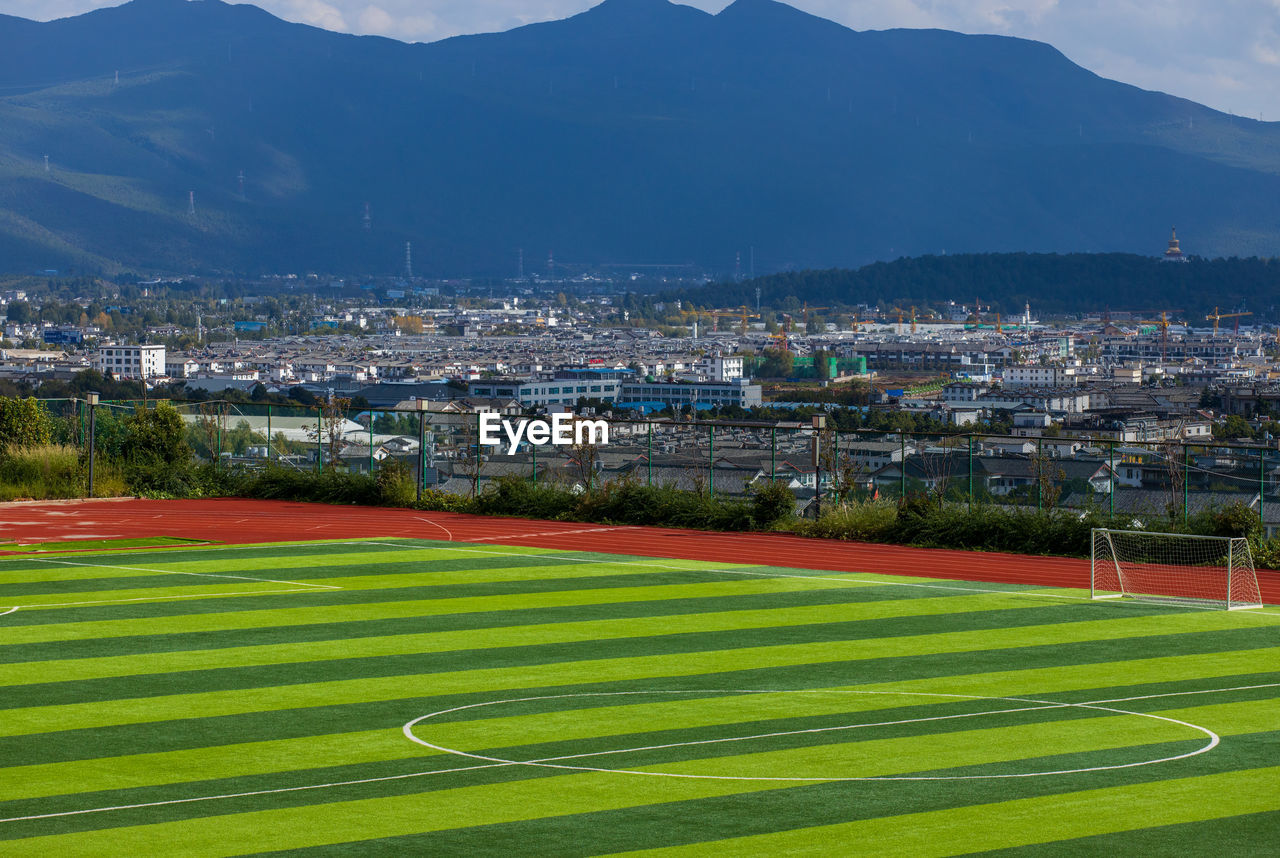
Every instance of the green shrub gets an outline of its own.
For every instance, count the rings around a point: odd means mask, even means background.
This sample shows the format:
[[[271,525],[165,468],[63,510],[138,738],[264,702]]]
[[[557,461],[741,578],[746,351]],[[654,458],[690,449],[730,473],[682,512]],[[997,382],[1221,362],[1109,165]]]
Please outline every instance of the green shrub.
[[[786,485],[780,482],[770,481],[754,488],[751,492],[752,515],[757,527],[767,529],[794,517],[796,500],[794,495]]]
[[[414,476],[403,463],[395,460],[388,460],[382,463],[376,477],[380,505],[399,507],[412,507],[416,499],[417,488],[414,481]]]
[[[413,503],[413,508],[425,511],[472,513],[476,512],[476,503],[475,499],[434,489],[424,489],[420,498]]]
[[[749,530],[755,527],[751,503],[742,500],[715,498],[704,494],[679,490],[671,486],[646,486],[631,479],[608,484],[581,497],[573,517],[578,520],[612,524],[649,525],[718,530]]]
[[[535,484],[516,475],[505,475],[490,482],[475,500],[475,510],[481,514],[518,516],[547,519],[569,518],[578,504],[578,497],[561,485]]]
[[[818,521],[797,520],[788,524],[788,529],[805,536],[872,542],[888,541],[899,516],[899,507],[895,502],[886,500],[865,500],[852,502],[828,508]]]
[[[273,464],[263,469],[245,473],[235,486],[235,494],[243,497],[341,504],[377,505],[381,499],[377,479],[368,475],[330,471],[318,473]]]

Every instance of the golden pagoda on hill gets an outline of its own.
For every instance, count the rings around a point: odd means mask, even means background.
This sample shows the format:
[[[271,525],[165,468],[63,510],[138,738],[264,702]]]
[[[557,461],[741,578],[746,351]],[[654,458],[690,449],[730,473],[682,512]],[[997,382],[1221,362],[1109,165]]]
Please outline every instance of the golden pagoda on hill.
[[[1163,257],[1165,262],[1187,262],[1188,258],[1180,248],[1179,241],[1176,234],[1176,227],[1171,228],[1171,237]]]

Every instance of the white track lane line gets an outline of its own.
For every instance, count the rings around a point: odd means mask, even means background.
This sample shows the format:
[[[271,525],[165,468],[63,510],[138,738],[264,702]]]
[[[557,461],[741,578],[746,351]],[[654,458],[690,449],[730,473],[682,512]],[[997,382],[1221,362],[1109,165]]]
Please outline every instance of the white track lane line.
[[[454,541],[454,537],[449,529],[440,524],[424,517],[416,517],[416,519],[436,527],[445,532],[449,539],[449,541]]]

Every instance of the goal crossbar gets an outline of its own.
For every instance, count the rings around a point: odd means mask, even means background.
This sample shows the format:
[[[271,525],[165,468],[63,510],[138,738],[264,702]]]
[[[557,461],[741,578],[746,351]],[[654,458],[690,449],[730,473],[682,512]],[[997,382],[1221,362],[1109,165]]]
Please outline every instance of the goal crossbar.
[[[1096,599],[1131,598],[1159,603],[1225,609],[1261,608],[1262,603],[1252,556],[1247,539],[1240,537],[1222,537],[1095,528],[1091,534],[1091,598]]]

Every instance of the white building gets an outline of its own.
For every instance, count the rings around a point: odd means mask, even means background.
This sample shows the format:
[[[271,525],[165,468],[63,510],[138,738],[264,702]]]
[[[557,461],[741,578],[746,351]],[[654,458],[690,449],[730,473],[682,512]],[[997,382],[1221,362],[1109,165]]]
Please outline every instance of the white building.
[[[1004,368],[1003,380],[1005,387],[1047,387],[1054,388],[1071,386],[1078,382],[1073,368],[1057,366],[1021,365]]]
[[[743,358],[731,356],[727,357],[713,356],[702,357],[696,364],[694,368],[697,373],[710,381],[721,382],[733,381],[743,377]]]
[[[114,345],[101,347],[94,357],[94,368],[106,375],[109,374],[118,379],[143,380],[165,376],[166,370],[166,348],[162,345]]]

